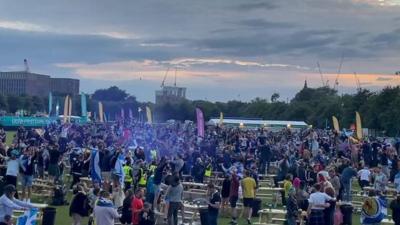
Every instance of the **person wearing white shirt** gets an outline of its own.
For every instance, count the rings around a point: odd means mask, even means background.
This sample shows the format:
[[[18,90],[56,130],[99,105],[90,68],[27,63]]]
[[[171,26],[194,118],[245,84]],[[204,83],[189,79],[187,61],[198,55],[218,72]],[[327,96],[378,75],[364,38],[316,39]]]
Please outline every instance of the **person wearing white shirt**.
[[[309,202],[309,206],[307,211],[309,220],[308,223],[310,225],[316,225],[323,224],[324,222],[324,214],[323,210],[331,205],[327,202],[334,199],[325,193],[321,193],[322,186],[319,184],[315,184],[314,187],[316,191],[310,195],[308,200]]]
[[[363,188],[370,185],[370,179],[371,173],[368,167],[367,166],[363,166],[365,167],[359,171],[358,172],[358,176],[360,184],[360,186],[363,190]]]
[[[18,158],[19,153],[18,152],[17,150],[12,150],[11,153],[11,157],[0,155],[0,157],[6,159],[7,161],[6,180],[6,184],[11,184],[17,187],[17,179],[19,172],[20,165],[20,161]],[[18,197],[18,195],[16,192],[16,197]]]

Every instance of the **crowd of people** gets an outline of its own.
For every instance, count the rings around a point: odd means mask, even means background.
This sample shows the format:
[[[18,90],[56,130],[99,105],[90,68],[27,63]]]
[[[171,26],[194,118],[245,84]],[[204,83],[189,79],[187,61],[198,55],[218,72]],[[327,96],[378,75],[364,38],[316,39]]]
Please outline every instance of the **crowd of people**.
[[[391,183],[400,192],[400,164],[398,155],[400,146],[400,142],[393,140],[368,137],[362,140],[357,140],[347,135],[328,130],[312,129],[297,130],[288,128],[274,131],[266,129],[243,129],[228,127],[207,127],[204,137],[198,137],[195,123],[178,123],[150,124],[128,120],[101,124],[90,123],[82,125],[74,124],[51,124],[42,129],[31,129],[20,127],[17,131],[11,145],[6,144],[6,133],[0,128],[0,163],[7,166],[1,168],[7,190],[18,187],[21,191],[21,196],[14,190],[13,195],[28,206],[31,199],[33,181],[37,178],[48,178],[73,190],[74,196],[70,204],[70,214],[74,225],[81,225],[83,217],[89,217],[97,225],[108,225],[119,219],[122,224],[145,225],[154,225],[156,216],[163,213],[164,221],[169,225],[178,225],[178,214],[184,219],[183,181],[192,181],[198,183],[207,182],[215,172],[221,173],[225,178],[220,188],[212,183],[208,184],[207,202],[209,225],[216,225],[220,214],[231,216],[231,224],[238,224],[238,202],[242,202],[244,210],[242,214],[248,224],[251,224],[252,211],[258,190],[261,174],[275,174],[274,185],[283,187],[282,195],[282,203],[286,208],[287,224],[292,225],[302,216],[301,210],[306,212],[309,225],[326,224],[340,224],[341,220],[338,201],[352,202],[352,181],[355,177],[362,188],[372,186],[374,190],[368,193],[372,198],[379,198],[386,195],[386,190]],[[400,225],[400,197],[389,203],[393,211],[393,220]],[[9,201],[0,201],[0,217],[7,216],[1,210]],[[89,185],[81,181],[88,177],[92,178]],[[70,184],[65,182],[67,172],[71,178]],[[5,195],[12,199],[9,191]],[[369,224],[367,219],[362,224]]]

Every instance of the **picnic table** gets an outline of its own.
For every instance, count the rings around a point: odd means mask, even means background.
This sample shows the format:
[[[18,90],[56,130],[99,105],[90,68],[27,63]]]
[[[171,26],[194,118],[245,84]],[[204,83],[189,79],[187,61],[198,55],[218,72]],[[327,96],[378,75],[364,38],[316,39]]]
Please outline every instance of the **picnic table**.
[[[185,187],[194,187],[207,188],[208,185],[203,183],[187,182],[182,182],[182,185]]]
[[[272,202],[274,206],[276,206],[278,202],[279,196],[280,196],[282,191],[284,191],[284,188],[278,187],[259,187],[258,190],[261,191],[272,191],[273,193],[272,198]]]
[[[398,191],[394,188],[386,188],[385,192],[388,193],[392,194],[396,194],[397,192]],[[371,186],[367,186],[366,188],[365,186],[363,190],[366,191],[370,192],[368,191],[374,191],[375,189],[375,188]]]
[[[263,209],[258,211],[259,215],[259,219],[258,223],[255,224],[259,225],[263,225],[274,224],[274,222],[284,223],[286,221],[286,217],[287,211],[285,210],[275,209],[269,208],[271,209]],[[300,225],[304,224],[304,222],[303,218],[307,216],[307,213],[308,212],[299,210],[299,219]]]

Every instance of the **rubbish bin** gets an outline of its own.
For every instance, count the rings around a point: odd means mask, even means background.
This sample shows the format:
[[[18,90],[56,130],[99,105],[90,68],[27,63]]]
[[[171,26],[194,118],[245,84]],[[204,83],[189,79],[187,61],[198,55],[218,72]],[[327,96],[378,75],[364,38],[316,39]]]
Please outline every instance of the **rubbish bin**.
[[[340,208],[343,215],[343,223],[341,224],[346,225],[352,225],[352,220],[353,206],[350,204],[343,204],[345,205],[341,205]]]
[[[201,225],[208,225],[208,210],[206,207],[205,209],[201,209],[199,210]]]
[[[252,210],[252,217],[258,217],[259,215],[258,211],[261,209],[262,201],[261,199],[257,198],[256,197],[253,201]]]
[[[56,212],[56,208],[51,207],[47,207],[43,209],[43,212],[42,225],[55,225]]]

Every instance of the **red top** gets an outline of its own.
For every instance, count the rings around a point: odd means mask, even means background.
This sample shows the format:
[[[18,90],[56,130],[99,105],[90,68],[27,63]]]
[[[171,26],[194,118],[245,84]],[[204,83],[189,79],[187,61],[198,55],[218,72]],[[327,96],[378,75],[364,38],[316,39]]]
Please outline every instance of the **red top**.
[[[141,199],[134,197],[131,204],[132,212],[132,224],[134,225],[138,225],[139,223],[139,213],[141,212],[136,212],[135,214],[135,211],[142,209],[144,204],[142,199]]]

